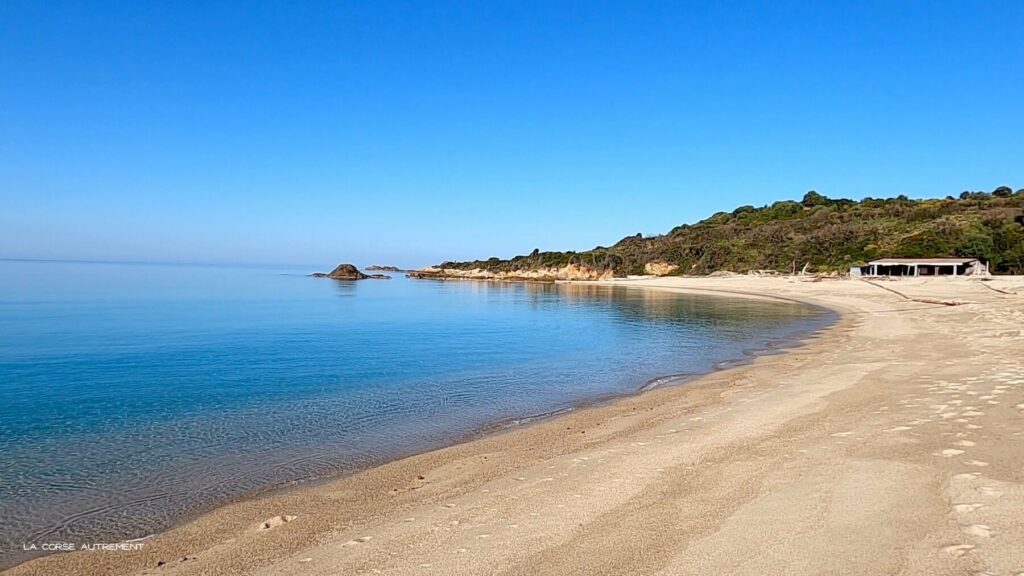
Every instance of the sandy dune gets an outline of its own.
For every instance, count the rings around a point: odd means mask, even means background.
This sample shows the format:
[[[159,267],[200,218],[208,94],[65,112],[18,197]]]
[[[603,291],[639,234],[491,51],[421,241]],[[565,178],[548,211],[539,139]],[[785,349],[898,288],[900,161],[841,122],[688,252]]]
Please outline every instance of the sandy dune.
[[[619,281],[642,289],[739,291],[812,301],[843,311],[843,321],[803,347],[700,379],[686,386],[660,389],[523,428],[389,464],[354,476],[231,505],[148,541],[142,552],[89,552],[51,556],[12,569],[10,574],[223,574],[310,575],[365,574],[752,574],[992,574],[1024,574],[1024,278],[907,280],[883,283],[888,290],[860,281],[738,277]]]

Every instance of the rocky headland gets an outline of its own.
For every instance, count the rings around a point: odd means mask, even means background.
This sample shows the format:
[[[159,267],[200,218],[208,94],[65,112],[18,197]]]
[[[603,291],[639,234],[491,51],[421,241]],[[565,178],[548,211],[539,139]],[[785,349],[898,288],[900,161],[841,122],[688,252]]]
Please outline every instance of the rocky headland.
[[[466,269],[435,267],[422,268],[408,273],[406,277],[421,279],[459,279],[482,280],[517,281],[552,282],[563,280],[607,280],[613,278],[613,271],[609,269],[603,271],[584,266],[571,264],[563,266],[505,271],[482,268]]]
[[[414,277],[550,280],[571,279],[597,279],[610,270],[615,277],[645,276],[704,276],[717,272],[747,273],[769,271],[792,274],[799,272],[822,274],[844,273],[873,259],[888,257],[948,257],[977,258],[990,263],[993,274],[1024,274],[1024,188],[1015,191],[1003,185],[990,192],[963,192],[957,197],[914,199],[905,197],[852,199],[827,197],[811,190],[800,200],[785,200],[758,207],[748,205],[713,215],[694,224],[682,224],[663,234],[630,235],[609,246],[599,246],[587,251],[534,251],[505,259],[494,257],[483,260],[445,262],[415,273]]]

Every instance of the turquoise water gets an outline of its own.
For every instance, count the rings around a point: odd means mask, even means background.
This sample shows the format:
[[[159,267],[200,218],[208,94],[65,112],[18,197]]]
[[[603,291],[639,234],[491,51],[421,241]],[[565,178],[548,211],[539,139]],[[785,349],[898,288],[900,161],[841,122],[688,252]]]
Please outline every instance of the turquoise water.
[[[275,485],[351,471],[389,459],[445,445],[489,425],[570,408],[581,403],[635,391],[663,375],[707,372],[719,363],[828,324],[831,315],[799,304],[669,294],[612,287],[424,281],[403,278],[346,282],[305,277],[310,269],[0,261],[0,526],[0,565],[23,560],[22,544],[54,542],[108,542],[147,535],[224,502]]]

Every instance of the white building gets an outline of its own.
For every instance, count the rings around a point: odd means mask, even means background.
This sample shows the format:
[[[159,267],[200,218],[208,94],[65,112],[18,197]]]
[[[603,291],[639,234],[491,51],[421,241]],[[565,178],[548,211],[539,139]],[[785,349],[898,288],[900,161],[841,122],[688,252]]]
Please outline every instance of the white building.
[[[988,274],[987,266],[977,259],[969,258],[884,258],[869,262],[866,266],[851,268],[850,273],[854,276],[949,276],[984,275]]]

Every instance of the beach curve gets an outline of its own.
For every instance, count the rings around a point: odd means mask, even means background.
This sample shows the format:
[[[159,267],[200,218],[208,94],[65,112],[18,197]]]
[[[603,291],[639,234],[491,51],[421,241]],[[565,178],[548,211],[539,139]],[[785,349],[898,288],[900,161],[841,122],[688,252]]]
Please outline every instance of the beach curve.
[[[1024,377],[1013,353],[1021,341],[1022,299],[977,286],[977,281],[936,279],[899,282],[900,290],[922,298],[959,298],[960,306],[941,306],[905,300],[856,280],[741,278],[657,279],[615,282],[644,289],[766,293],[829,307],[842,313],[841,321],[801,347],[697,379],[683,388],[665,387],[451,447],[393,462],[349,477],[231,504],[149,540],[139,552],[82,552],[44,557],[11,569],[10,574],[221,574],[438,573],[678,574],[699,573],[962,573],[967,570],[1015,573],[1024,567],[1021,469],[1020,438]],[[1018,290],[1024,279],[993,280]]]

